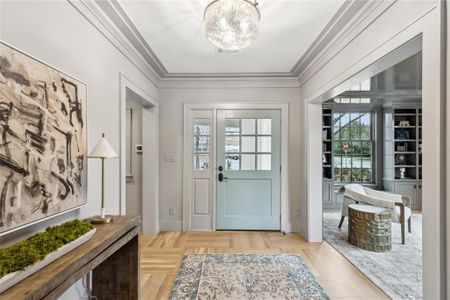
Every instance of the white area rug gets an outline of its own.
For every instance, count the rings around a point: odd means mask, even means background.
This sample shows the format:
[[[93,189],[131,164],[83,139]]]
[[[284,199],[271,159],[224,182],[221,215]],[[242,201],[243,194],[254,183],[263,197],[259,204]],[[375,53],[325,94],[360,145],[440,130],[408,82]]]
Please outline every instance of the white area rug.
[[[340,212],[332,211],[325,211],[323,215],[323,231],[324,239],[366,275],[374,283],[393,299],[422,299],[422,214],[413,214],[412,219],[412,233],[406,233],[406,245],[401,245],[401,237],[400,224],[393,223],[392,228],[392,250],[384,253],[377,253],[368,251],[355,247],[347,242],[348,218],[346,218],[342,228],[338,230],[338,225],[340,217]]]

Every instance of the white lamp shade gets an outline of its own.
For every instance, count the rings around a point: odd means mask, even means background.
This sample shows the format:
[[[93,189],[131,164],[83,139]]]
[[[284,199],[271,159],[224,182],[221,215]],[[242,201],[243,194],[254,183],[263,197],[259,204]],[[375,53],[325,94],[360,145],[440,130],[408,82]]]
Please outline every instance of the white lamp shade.
[[[118,157],[114,150],[110,144],[106,139],[104,136],[103,136],[96,146],[93,148],[89,155],[90,158],[114,158]]]

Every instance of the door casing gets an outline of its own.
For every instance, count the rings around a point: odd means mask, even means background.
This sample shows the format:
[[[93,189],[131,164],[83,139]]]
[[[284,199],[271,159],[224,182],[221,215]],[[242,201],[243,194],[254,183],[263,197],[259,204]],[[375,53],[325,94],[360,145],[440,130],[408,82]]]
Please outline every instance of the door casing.
[[[190,116],[192,111],[200,110],[207,110],[212,111],[212,124],[216,123],[217,110],[250,109],[261,109],[280,110],[281,114],[280,139],[281,139],[280,151],[281,161],[281,178],[280,182],[281,194],[281,231],[285,232],[289,231],[288,220],[288,207],[289,203],[288,184],[288,122],[289,107],[288,103],[213,103],[197,103],[193,102],[184,104],[183,149],[183,231],[216,231],[216,176],[217,176],[215,156],[210,159],[211,169],[211,179],[213,183],[211,194],[211,219],[210,226],[201,228],[194,228],[191,221],[193,200],[192,181],[192,143],[191,134],[192,120]],[[216,150],[216,141],[215,136],[212,139],[210,147]]]

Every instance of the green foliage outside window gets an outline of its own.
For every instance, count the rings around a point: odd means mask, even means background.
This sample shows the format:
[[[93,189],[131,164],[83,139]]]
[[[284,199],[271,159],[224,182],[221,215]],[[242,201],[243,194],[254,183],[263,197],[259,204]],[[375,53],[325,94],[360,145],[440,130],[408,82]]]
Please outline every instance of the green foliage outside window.
[[[333,152],[334,180],[338,182],[360,182],[364,183],[373,182],[373,164],[372,160],[373,152],[372,125],[372,113],[368,112],[348,112],[344,113],[333,113]]]
[[[0,249],[0,278],[10,273],[22,270],[45,258],[49,254],[55,251],[59,248],[77,239],[93,229],[91,224],[78,220],[72,220],[57,226],[48,227],[44,232],[40,232],[25,240],[8,247]]]

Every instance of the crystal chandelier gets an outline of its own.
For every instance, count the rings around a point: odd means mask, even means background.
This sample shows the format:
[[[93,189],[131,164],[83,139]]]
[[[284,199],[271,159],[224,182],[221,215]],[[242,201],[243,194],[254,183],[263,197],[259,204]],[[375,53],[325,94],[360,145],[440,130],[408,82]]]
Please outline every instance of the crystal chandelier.
[[[257,7],[258,3],[256,1],[244,0],[212,0],[205,9],[204,15],[206,36],[211,43],[218,48],[226,50],[238,50],[248,47],[256,39],[258,32],[258,27],[260,19],[260,13]]]

